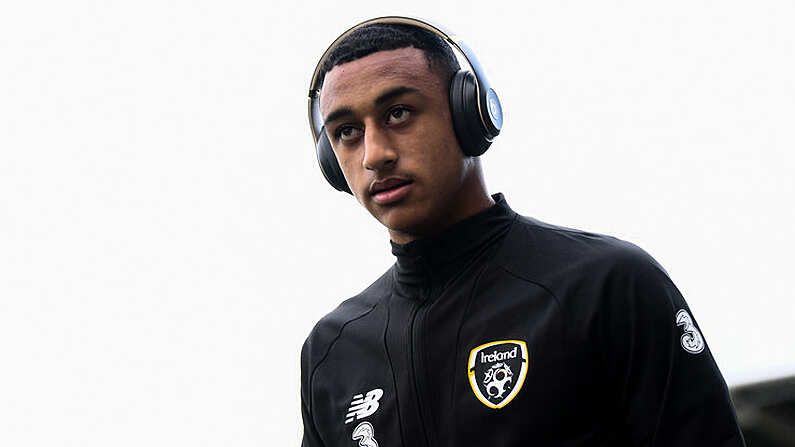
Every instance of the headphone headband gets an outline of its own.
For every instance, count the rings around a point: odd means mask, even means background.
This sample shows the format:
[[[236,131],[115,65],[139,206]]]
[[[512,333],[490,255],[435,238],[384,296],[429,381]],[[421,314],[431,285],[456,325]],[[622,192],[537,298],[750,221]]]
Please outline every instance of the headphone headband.
[[[478,101],[477,106],[481,122],[486,130],[493,136],[487,140],[490,141],[498,134],[502,125],[502,112],[498,97],[490,85],[483,69],[474,53],[465,42],[452,33],[440,26],[423,19],[403,16],[385,16],[364,21],[352,27],[338,37],[323,54],[315,68],[311,81],[308,96],[308,116],[314,142],[316,146],[324,126],[317,99],[320,93],[319,78],[322,67],[327,57],[337,46],[344,39],[357,30],[366,26],[374,24],[403,24],[415,26],[429,31],[437,35],[459,51],[464,56],[474,75]]]

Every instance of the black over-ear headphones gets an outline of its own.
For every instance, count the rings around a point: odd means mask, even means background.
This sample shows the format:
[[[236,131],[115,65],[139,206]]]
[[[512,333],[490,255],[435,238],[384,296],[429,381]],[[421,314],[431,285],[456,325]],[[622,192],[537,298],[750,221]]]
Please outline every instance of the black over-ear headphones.
[[[351,28],[337,38],[325,52],[316,66],[310,85],[308,103],[309,121],[321,170],[329,183],[337,190],[351,193],[323,125],[323,119],[320,112],[318,99],[320,94],[319,77],[323,63],[340,42],[355,31],[365,26],[380,23],[404,24],[418,27],[429,31],[439,36],[463,55],[470,66],[471,71],[461,69],[453,77],[450,85],[449,96],[453,124],[457,139],[464,153],[469,156],[478,156],[484,153],[499,133],[503,122],[502,108],[497,94],[491,87],[475,55],[469,47],[454,34],[438,26],[421,19],[398,16],[388,16],[368,20]]]

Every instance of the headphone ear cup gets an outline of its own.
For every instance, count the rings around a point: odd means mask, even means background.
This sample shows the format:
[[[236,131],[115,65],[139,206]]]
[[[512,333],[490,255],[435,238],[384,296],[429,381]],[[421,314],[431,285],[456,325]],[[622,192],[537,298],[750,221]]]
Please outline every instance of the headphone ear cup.
[[[316,149],[318,161],[321,169],[326,179],[336,190],[345,192],[352,194],[337,159],[327,135],[325,128],[321,128]]]
[[[470,71],[460,70],[453,77],[450,86],[449,99],[454,130],[460,146],[465,154],[469,156],[478,156],[483,154],[492,143],[486,137],[487,133],[482,124],[479,112],[476,81],[474,76]]]

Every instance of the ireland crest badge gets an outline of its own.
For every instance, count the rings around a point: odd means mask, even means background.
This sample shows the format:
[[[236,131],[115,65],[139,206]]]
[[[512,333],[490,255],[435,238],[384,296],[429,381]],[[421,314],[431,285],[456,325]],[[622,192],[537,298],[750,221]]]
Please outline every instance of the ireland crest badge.
[[[525,342],[520,340],[501,340],[483,344],[471,350],[468,363],[468,376],[471,387],[476,397],[487,407],[498,409],[506,405],[518,394],[525,380],[528,368],[528,350]]]

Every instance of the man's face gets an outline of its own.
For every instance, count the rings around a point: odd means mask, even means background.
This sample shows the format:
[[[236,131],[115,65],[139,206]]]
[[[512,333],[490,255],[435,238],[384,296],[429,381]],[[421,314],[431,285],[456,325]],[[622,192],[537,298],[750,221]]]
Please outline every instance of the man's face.
[[[361,204],[394,235],[428,235],[464,217],[467,200],[464,184],[473,162],[461,152],[453,130],[449,107],[448,86],[439,73],[431,69],[422,50],[411,47],[377,52],[360,59],[336,66],[326,74],[320,99],[320,108],[329,138],[351,190]]]

